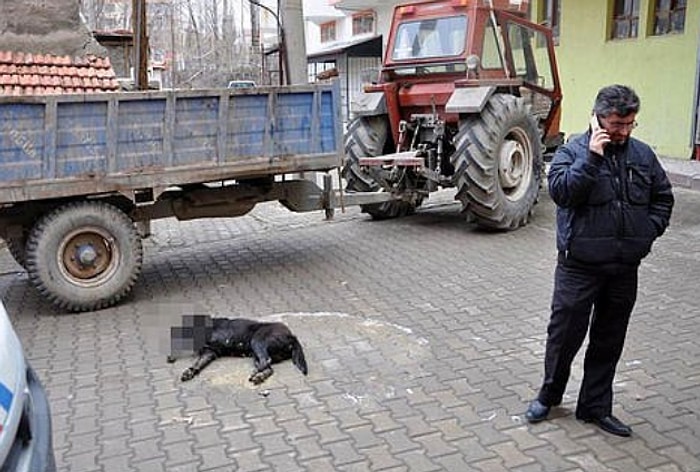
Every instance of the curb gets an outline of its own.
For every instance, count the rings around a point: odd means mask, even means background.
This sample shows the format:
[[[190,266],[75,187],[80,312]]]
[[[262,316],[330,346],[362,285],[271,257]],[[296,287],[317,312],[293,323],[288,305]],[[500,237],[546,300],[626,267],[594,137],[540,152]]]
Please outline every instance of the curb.
[[[670,158],[660,158],[661,162],[671,183],[675,186],[693,190],[700,191],[700,161],[688,160],[682,160]]]
[[[667,175],[669,179],[673,186],[680,187],[696,191],[700,191],[700,175],[689,175],[667,171]]]

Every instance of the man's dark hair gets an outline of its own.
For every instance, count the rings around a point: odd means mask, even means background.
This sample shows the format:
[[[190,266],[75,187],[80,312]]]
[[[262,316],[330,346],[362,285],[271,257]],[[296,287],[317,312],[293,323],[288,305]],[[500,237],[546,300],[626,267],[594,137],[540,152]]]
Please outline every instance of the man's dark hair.
[[[600,89],[596,97],[593,112],[597,115],[604,117],[609,116],[614,113],[623,117],[634,113],[638,113],[640,108],[640,99],[633,89],[627,86],[621,85],[612,85]]]

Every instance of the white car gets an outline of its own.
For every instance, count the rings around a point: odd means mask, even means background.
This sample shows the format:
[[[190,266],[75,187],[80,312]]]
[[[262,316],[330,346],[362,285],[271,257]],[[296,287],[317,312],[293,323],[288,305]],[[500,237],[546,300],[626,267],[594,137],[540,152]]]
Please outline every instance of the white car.
[[[228,83],[228,88],[239,89],[243,89],[252,88],[256,87],[256,83],[254,81],[250,80],[233,80]]]
[[[26,361],[20,341],[13,328],[4,306],[0,300],[0,472],[54,472],[56,468],[52,441],[51,422],[49,406],[45,392],[36,374]]]

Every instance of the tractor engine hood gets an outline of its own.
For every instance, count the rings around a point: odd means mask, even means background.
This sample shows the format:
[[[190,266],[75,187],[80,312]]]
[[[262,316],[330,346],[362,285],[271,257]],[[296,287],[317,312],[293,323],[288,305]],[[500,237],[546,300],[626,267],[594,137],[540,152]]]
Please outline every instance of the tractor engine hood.
[[[453,93],[455,88],[453,83],[416,83],[402,85],[398,92],[398,98],[400,106],[405,107],[430,107],[434,105],[441,108],[446,104]]]

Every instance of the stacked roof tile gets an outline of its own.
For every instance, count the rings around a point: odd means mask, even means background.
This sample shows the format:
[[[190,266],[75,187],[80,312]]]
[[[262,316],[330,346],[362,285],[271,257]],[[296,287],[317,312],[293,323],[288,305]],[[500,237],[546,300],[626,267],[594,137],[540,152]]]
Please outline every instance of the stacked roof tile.
[[[37,54],[9,51],[0,51],[0,95],[31,95],[54,94],[89,93],[115,91],[120,88],[108,57],[102,58],[93,55],[84,57],[57,56],[48,54]]]

